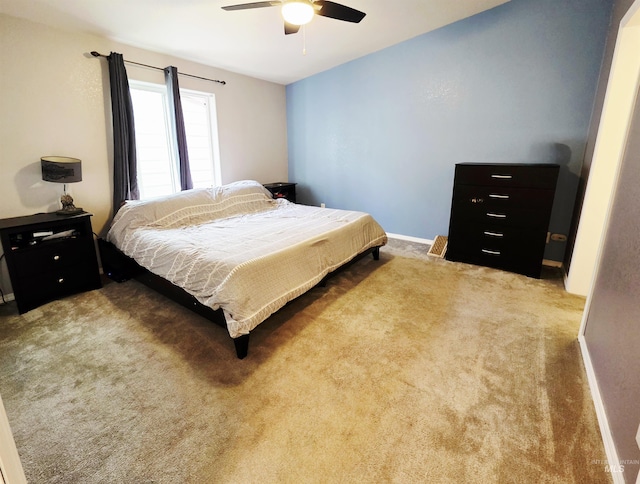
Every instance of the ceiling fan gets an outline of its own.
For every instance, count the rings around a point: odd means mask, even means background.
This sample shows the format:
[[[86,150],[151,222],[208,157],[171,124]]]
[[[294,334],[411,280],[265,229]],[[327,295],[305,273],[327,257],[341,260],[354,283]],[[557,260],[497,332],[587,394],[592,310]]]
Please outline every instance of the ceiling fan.
[[[293,34],[298,32],[301,26],[310,22],[315,15],[318,15],[335,19],[354,23],[358,23],[365,17],[365,13],[338,3],[326,0],[274,0],[226,6],[220,7],[224,10],[229,11],[280,6],[284,22],[284,26],[285,34]]]

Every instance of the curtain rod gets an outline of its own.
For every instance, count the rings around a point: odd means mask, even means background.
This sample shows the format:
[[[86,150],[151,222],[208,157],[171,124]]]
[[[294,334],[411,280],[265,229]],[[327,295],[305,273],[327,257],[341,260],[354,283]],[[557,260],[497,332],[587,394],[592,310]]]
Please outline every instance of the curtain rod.
[[[225,86],[226,81],[221,80],[217,80],[199,76],[178,72],[179,75],[185,76],[198,79],[219,83]],[[158,70],[164,71],[164,69],[162,68],[145,64],[126,60],[124,60],[125,63],[132,64]],[[90,54],[94,57],[101,57],[108,58],[108,56],[101,54],[96,51],[91,51]]]

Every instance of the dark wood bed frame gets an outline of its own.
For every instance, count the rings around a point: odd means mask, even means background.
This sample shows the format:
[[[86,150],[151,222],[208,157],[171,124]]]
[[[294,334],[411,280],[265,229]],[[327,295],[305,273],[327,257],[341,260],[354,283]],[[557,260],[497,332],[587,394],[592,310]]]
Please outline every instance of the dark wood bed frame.
[[[127,256],[111,243],[99,237],[98,244],[104,275],[119,283],[133,278],[161,294],[215,323],[227,329],[226,321],[222,309],[215,310],[202,304],[194,297],[181,288],[161,277],[152,273]],[[364,251],[342,266],[331,272],[318,283],[319,286],[325,286],[327,280],[353,263],[371,253],[374,260],[379,260],[380,245]],[[233,339],[237,356],[240,360],[248,355],[249,333]]]

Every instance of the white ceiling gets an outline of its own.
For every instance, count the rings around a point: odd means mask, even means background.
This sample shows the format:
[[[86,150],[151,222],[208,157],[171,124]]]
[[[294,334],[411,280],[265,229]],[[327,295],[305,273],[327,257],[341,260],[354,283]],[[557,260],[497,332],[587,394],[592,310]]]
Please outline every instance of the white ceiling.
[[[179,57],[185,59],[282,84],[293,82],[502,4],[509,0],[335,0],[367,14],[359,25],[318,16],[299,33],[285,36],[278,7],[233,11],[223,11],[222,6],[249,2],[253,0],[0,0],[0,12],[61,28],[92,33],[126,44]],[[306,42],[306,56],[301,52]]]

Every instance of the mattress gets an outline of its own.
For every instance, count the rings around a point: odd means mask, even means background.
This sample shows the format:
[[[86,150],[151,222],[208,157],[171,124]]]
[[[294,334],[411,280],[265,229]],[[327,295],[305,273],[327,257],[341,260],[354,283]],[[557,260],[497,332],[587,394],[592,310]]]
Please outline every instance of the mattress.
[[[186,191],[163,199],[128,203],[118,211],[106,238],[143,267],[182,288],[204,305],[223,311],[230,336],[234,338],[248,333],[273,313],[320,282],[326,275],[370,248],[384,245],[388,241],[385,232],[372,216],[364,212],[330,209],[294,204],[283,199],[273,200],[270,193],[255,181],[243,181],[219,187]]]

